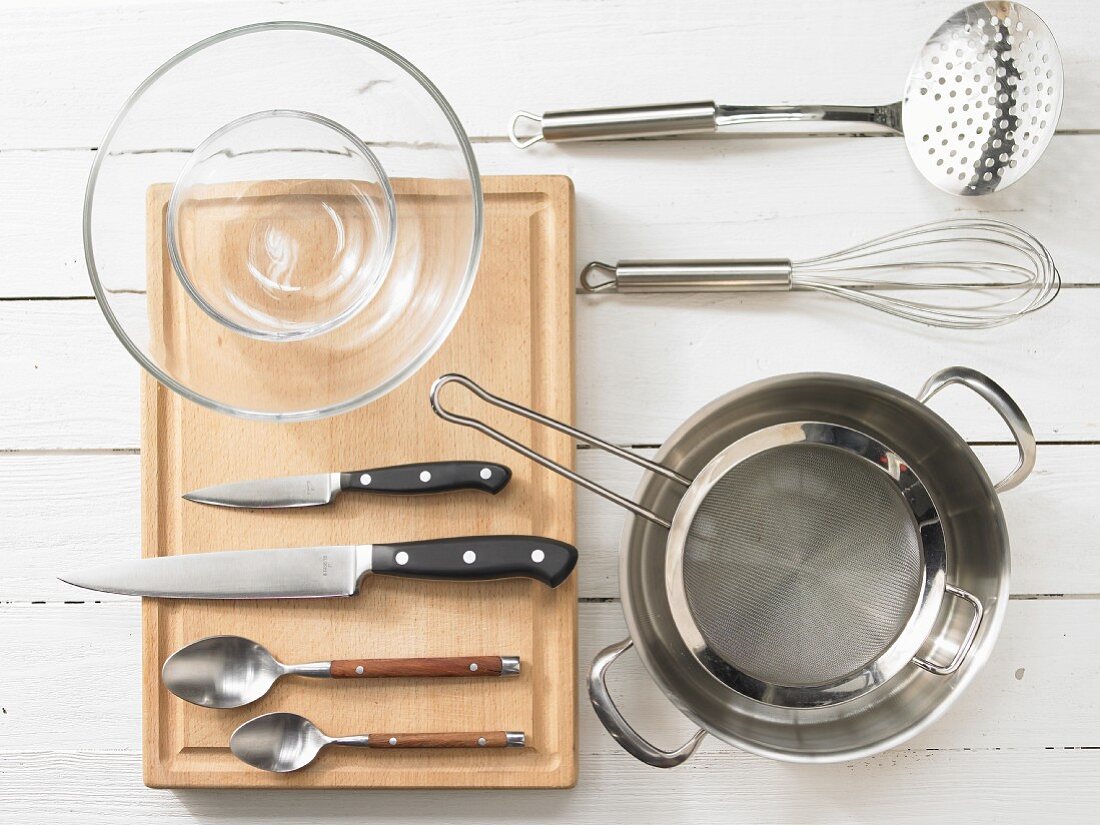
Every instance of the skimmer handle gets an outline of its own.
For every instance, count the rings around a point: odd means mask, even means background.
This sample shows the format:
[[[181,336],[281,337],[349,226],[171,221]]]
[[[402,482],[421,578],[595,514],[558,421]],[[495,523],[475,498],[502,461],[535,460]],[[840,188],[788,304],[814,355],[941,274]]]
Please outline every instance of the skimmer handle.
[[[538,115],[525,111],[517,112],[512,118],[509,129],[509,138],[518,148],[526,148],[542,140],[549,142],[566,142],[650,137],[715,131],[717,107],[713,101],[693,102],[640,106],[553,111]],[[535,125],[538,131],[526,136],[519,134],[519,125],[525,121]]]
[[[941,390],[953,384],[960,384],[974,391],[992,407],[1004,421],[1012,433],[1019,453],[1018,465],[1006,476],[994,485],[994,490],[999,493],[1012,489],[1026,479],[1034,467],[1037,449],[1034,433],[1022,410],[1001,386],[985,375],[973,369],[962,367],[950,367],[936,373],[928,379],[917,396],[918,401],[925,403]]]
[[[674,767],[686,761],[697,749],[707,734],[701,728],[685,743],[673,751],[665,751],[655,746],[635,731],[622,715],[610,695],[606,682],[606,672],[617,658],[633,646],[633,641],[629,638],[603,649],[596,657],[591,668],[588,681],[590,699],[597,716],[614,740],[635,758],[653,767],[666,768]]]
[[[452,373],[441,376],[432,385],[430,399],[433,410],[446,421],[473,428],[546,468],[599,495],[627,510],[667,529],[671,527],[670,522],[628,498],[624,497],[560,464],[475,418],[455,413],[444,407],[440,399],[440,391],[449,383],[457,383],[486,403],[565,434],[687,487],[691,485],[691,480],[665,467],[568,425],[515,403],[491,394],[466,376]]]

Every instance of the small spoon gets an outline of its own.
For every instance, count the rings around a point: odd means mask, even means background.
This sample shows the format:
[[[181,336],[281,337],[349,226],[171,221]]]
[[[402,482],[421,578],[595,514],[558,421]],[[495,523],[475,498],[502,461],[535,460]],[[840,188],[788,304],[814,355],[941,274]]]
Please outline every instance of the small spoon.
[[[240,636],[213,636],[201,639],[175,652],[164,663],[161,676],[167,688],[178,697],[198,705],[213,708],[233,708],[243,706],[264,696],[276,680],[286,675],[326,678],[501,676],[518,674],[520,669],[519,656],[489,656],[341,660],[291,665],[282,663],[260,644]]]
[[[521,732],[423,733],[408,734],[378,733],[334,738],[328,736],[302,716],[290,713],[270,713],[255,718],[238,727],[231,736],[230,747],[235,756],[249,765],[267,771],[283,773],[300,769],[314,760],[321,749],[330,744],[382,749],[415,748],[508,748],[525,746],[525,734]]]

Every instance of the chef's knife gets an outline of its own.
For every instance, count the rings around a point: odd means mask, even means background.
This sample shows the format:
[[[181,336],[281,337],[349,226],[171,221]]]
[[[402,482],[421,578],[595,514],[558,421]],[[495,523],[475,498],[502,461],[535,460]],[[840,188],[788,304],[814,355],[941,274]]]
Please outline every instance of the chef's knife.
[[[343,490],[354,490],[388,494],[411,494],[434,493],[462,490],[478,490],[494,494],[502,490],[511,478],[511,470],[506,466],[489,462],[452,461],[448,462],[430,462],[347,472],[336,472],[241,481],[206,487],[186,493],[182,497],[194,502],[236,508],[288,508],[327,505]]]
[[[211,552],[143,559],[108,565],[58,577],[63,581],[84,588],[112,593],[169,598],[234,599],[299,598],[349,596],[357,592],[362,578],[369,573],[427,579],[476,580],[526,577],[556,588],[569,576],[577,561],[577,548],[559,541],[531,536],[484,536],[377,545],[320,546],[308,548]]]

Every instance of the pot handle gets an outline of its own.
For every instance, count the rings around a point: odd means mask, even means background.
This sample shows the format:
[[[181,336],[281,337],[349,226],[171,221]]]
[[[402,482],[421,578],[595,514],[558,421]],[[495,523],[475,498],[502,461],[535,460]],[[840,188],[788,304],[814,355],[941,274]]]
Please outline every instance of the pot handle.
[[[951,662],[945,666],[938,665],[930,660],[918,657],[914,657],[912,661],[922,668],[934,674],[942,676],[949,675],[957,671],[968,654],[975,639],[984,614],[983,606],[979,599],[967,591],[950,584],[945,584],[946,592],[968,603],[973,611],[973,616],[964,638]]]
[[[1013,434],[1019,453],[1019,460],[1015,469],[993,486],[998,494],[1018,486],[1031,472],[1034,467],[1036,458],[1036,441],[1032,428],[1020,408],[1001,386],[980,372],[966,367],[950,367],[936,373],[927,380],[917,396],[918,401],[925,403],[941,390],[952,384],[962,384],[978,394],[998,413]]]
[[[633,646],[632,640],[628,638],[602,650],[593,661],[588,681],[590,699],[597,716],[614,740],[635,758],[653,767],[666,768],[675,767],[688,759],[696,750],[707,734],[700,728],[686,743],[672,751],[661,750],[639,735],[622,715],[612,700],[606,684],[606,672],[614,661]]]

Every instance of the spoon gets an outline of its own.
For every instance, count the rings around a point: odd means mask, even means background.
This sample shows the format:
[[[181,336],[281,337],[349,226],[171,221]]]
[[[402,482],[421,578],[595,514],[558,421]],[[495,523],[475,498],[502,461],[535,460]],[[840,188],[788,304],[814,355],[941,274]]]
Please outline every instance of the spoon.
[[[331,745],[385,749],[408,748],[508,748],[525,746],[524,732],[420,733],[379,733],[330,738],[304,717],[290,713],[269,713],[253,719],[236,728],[230,739],[231,751],[242,761],[259,769],[282,773],[298,770],[312,762],[322,748]]]
[[[260,644],[242,637],[225,635],[206,637],[180,649],[166,660],[162,669],[162,678],[167,688],[180,698],[201,706],[213,708],[233,708],[248,704],[264,696],[276,680],[286,675],[326,678],[501,676],[518,674],[520,669],[519,656],[488,656],[339,660],[292,665],[282,663]]]

